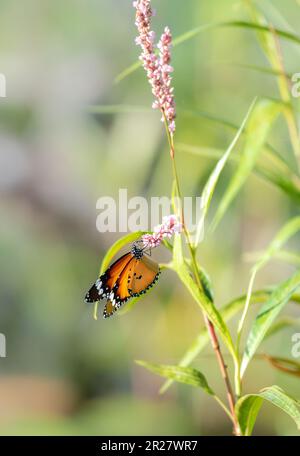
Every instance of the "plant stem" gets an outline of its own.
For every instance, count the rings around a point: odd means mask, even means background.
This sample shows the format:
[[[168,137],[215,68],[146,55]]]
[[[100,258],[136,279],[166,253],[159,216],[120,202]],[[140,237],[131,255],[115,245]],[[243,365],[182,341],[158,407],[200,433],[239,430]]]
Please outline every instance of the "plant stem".
[[[235,390],[237,398],[238,398],[241,396],[242,392],[242,388],[241,371],[241,361],[239,353],[238,353],[237,357],[234,361],[235,369],[234,378],[235,386]]]
[[[231,413],[222,400],[216,395],[213,396],[213,397],[222,408],[233,424],[233,419]]]
[[[227,398],[234,426],[234,435],[240,435],[240,430],[238,422],[235,411],[235,399],[230,380],[228,375],[227,366],[225,363],[221,350],[218,338],[216,334],[214,326],[205,313],[203,313],[204,319],[210,338],[212,347],[215,353],[218,362],[222,377],[224,381],[227,393]],[[203,288],[200,277],[194,249],[192,247],[188,240],[188,245],[190,249],[193,269],[194,275],[198,286],[202,291]]]
[[[203,312],[204,321],[210,337],[211,343],[217,359],[223,380],[225,384],[231,419],[233,423],[234,431],[235,436],[241,435],[239,426],[235,410],[235,399],[230,380],[228,375],[227,366],[224,361],[219,342],[213,323],[209,319],[207,315]],[[172,164],[173,176],[174,179],[176,192],[180,203],[179,214],[185,236],[187,240],[187,244],[189,249],[192,263],[194,278],[200,290],[203,291],[203,289],[197,263],[195,250],[192,245],[189,232],[185,224],[184,217],[184,213],[180,188],[175,158],[175,150],[173,138],[169,130],[167,120],[164,112],[162,111],[163,116],[170,149],[170,155]]]
[[[251,274],[246,297],[246,300],[242,315],[240,319],[238,324],[237,337],[236,348],[238,354],[239,352],[240,342],[243,329],[249,309],[253,288],[254,281],[256,277],[257,272],[257,268],[254,268]]]
[[[209,333],[213,349],[215,351],[218,362],[223,380],[224,380],[227,392],[227,398],[229,405],[233,422],[235,435],[240,435],[240,431],[238,422],[235,411],[235,400],[230,380],[228,375],[227,366],[224,361],[223,355],[222,354],[217,336],[213,325],[206,315],[204,315],[205,322]]]

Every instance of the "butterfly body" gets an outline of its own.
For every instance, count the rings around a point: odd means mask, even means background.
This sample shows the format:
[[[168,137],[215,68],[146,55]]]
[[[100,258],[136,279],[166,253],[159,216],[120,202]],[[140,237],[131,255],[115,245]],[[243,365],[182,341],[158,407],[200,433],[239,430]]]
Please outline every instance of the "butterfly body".
[[[158,264],[149,258],[144,248],[139,246],[138,242],[133,244],[131,251],[122,256],[109,267],[97,280],[85,296],[85,301],[88,303],[100,301],[102,299],[107,299],[103,314],[104,318],[110,317],[126,302],[131,298],[139,296],[145,292],[154,285],[158,278],[160,271]]]

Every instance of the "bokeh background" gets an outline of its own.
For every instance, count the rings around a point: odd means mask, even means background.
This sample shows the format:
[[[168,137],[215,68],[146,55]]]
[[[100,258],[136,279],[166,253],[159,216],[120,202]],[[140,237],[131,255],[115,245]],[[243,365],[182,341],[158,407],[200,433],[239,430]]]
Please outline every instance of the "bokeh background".
[[[0,358],[0,434],[190,435],[231,434],[230,423],[211,399],[196,389],[175,385],[162,397],[157,392],[163,381],[135,364],[136,359],[170,364],[177,363],[204,324],[199,309],[171,272],[164,272],[155,288],[128,313],[106,321],[93,319],[93,309],[84,304],[83,295],[95,278],[106,249],[119,237],[119,233],[100,234],[96,229],[96,201],[101,196],[117,196],[119,188],[127,188],[129,195],[159,196],[170,194],[171,173],[165,137],[157,112],[147,112],[152,99],[143,71],[139,70],[118,84],[113,81],[121,71],[136,60],[134,13],[131,0],[0,0],[0,70],[7,78],[7,98],[0,99],[0,177],[1,205],[0,241],[0,330],[7,338],[7,358]],[[174,50],[174,82],[178,108],[211,113],[239,126],[254,96],[279,97],[275,77],[236,64],[269,67],[254,32],[240,28],[209,29]],[[300,210],[285,194],[253,174],[214,235],[204,239],[199,252],[202,263],[211,276],[218,307],[246,291],[251,264],[245,260],[245,253],[263,249],[285,221]],[[175,36],[201,24],[229,20],[250,20],[244,1],[162,0],[152,2],[158,11],[153,24],[159,34],[167,23]],[[203,117],[178,116],[176,141],[190,145],[225,149],[235,134],[230,128]],[[198,195],[215,161],[178,151],[178,165],[185,195]],[[245,382],[245,391],[252,392],[277,383],[299,398],[299,380],[275,371],[258,358],[250,366]],[[259,6],[275,26],[289,30],[299,30],[300,6],[296,0],[272,1],[262,0]],[[261,411],[255,430],[255,434],[298,435],[291,419],[266,403]],[[224,389],[211,349],[207,348],[194,363],[207,377],[214,388],[224,397]],[[257,287],[275,283],[290,275],[292,268],[275,260],[257,277]],[[269,141],[292,163],[292,152],[284,120],[280,117]],[[292,328],[271,339],[261,349],[274,355],[290,356]],[[283,48],[286,68],[290,73],[299,72],[299,48],[284,41]],[[234,168],[229,164],[221,178],[213,204],[215,209]],[[115,105],[138,106],[142,109],[120,109],[94,114],[89,108],[93,105]],[[161,248],[154,253],[158,262],[168,258]],[[298,316],[299,308],[290,305],[286,312]]]

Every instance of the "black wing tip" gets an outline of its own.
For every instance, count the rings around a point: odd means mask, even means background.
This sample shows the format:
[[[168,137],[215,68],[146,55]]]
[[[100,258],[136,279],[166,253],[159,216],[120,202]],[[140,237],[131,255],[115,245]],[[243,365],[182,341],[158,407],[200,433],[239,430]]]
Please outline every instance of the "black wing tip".
[[[103,274],[103,275],[99,277],[86,294],[84,300],[85,303],[93,303],[98,302],[102,299],[107,297],[108,292],[108,288],[105,284],[104,280],[105,278],[105,274]]]
[[[93,288],[93,285],[91,288],[86,294],[84,298],[84,302],[90,304],[88,303],[92,303],[95,302],[93,298],[91,297],[90,292]]]

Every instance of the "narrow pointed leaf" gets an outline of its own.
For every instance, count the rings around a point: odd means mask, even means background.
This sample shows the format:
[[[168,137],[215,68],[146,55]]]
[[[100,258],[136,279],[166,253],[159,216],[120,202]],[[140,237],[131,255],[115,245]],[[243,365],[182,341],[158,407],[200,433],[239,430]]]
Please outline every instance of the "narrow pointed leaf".
[[[291,298],[292,294],[300,287],[300,271],[297,271],[291,278],[285,281],[275,288],[275,289],[266,303],[262,307],[253,324],[247,339],[246,346],[242,361],[241,370],[242,377],[249,363],[273,322],[283,308]]]
[[[287,78],[291,79],[292,74],[288,74],[280,70],[278,70],[271,68],[248,64],[244,63],[232,62],[228,62],[227,65],[230,65],[246,69],[248,69],[265,74],[267,74],[273,76],[283,76]]]
[[[277,187],[284,192],[297,203],[300,204],[300,180],[288,171],[284,175],[282,170],[276,170],[275,166],[271,171],[264,166],[257,163],[251,172],[268,182]],[[177,151],[184,153],[188,153],[212,160],[219,159],[223,156],[224,152],[222,149],[207,147],[203,147],[180,143],[177,143]],[[241,157],[236,155],[230,155],[227,161],[234,163],[236,166],[240,161]]]
[[[215,229],[227,210],[231,203],[238,193],[248,178],[255,166],[259,154],[265,143],[274,121],[282,108],[282,105],[271,100],[262,99],[258,102],[250,117],[246,134],[246,140],[244,150],[240,161],[236,171],[233,176],[221,201],[218,208],[212,224],[212,229]]]
[[[256,100],[254,100],[249,109],[240,127],[233,140],[226,151],[222,157],[217,163],[208,180],[204,188],[202,195],[202,210],[200,219],[198,224],[197,231],[195,246],[196,248],[198,245],[200,240],[200,236],[203,228],[204,221],[208,211],[214,191],[220,176],[231,153],[238,141],[243,131],[251,113],[254,107]]]
[[[284,66],[279,36],[273,27],[256,6],[255,3],[250,0],[245,4],[248,6],[253,22],[260,26],[265,26],[269,28],[271,33],[267,34],[258,31],[257,34],[260,45],[274,70],[280,71],[284,70]],[[293,111],[293,106],[291,102],[290,87],[289,80],[285,75],[279,74],[277,78],[277,82],[281,98],[284,103],[291,104],[288,108],[283,111],[289,131],[290,139],[292,145],[296,161],[300,153],[300,147],[299,134],[296,117]]]
[[[174,47],[196,37],[200,34],[210,29],[224,27],[229,27],[247,29],[261,32],[267,34],[271,33],[269,27],[255,23],[244,21],[227,21],[229,22],[210,23],[201,25],[190,30],[182,34],[174,39],[173,43]],[[120,73],[115,77],[115,83],[119,83],[124,79],[129,76],[141,67],[141,62],[137,60],[137,61],[132,64],[126,68]],[[280,37],[300,45],[300,38],[297,34],[282,30],[278,29],[275,29],[276,34]]]
[[[242,434],[244,436],[249,436],[251,435],[259,412],[263,403],[263,398],[258,395],[248,395],[241,397],[238,401],[236,405],[236,412]]]
[[[297,253],[285,250],[281,250],[275,254],[275,257],[287,263],[295,266],[300,267],[300,252],[298,255]]]
[[[269,329],[266,334],[265,339],[271,337],[279,332],[284,329],[292,327],[296,328],[300,328],[300,319],[298,319],[286,316],[287,317],[282,317],[277,320]]]
[[[259,412],[264,400],[266,400],[286,413],[294,420],[299,430],[300,428],[300,414],[298,401],[287,394],[283,390],[277,386],[272,386],[263,389],[259,393],[246,395],[239,399],[236,405],[236,411],[242,433],[247,436],[251,434]]]
[[[197,357],[208,343],[209,341],[209,336],[205,328],[199,332],[199,334],[180,360],[179,365],[184,367],[190,365]],[[229,322],[244,306],[246,300],[246,296],[242,296],[234,300],[221,308],[220,312],[225,322]],[[251,304],[263,303],[267,301],[271,294],[271,290],[264,290],[253,292],[251,300]],[[160,390],[161,393],[165,392],[172,384],[172,380],[167,380],[162,386]],[[300,295],[294,293],[291,299],[296,303],[300,303]]]
[[[300,230],[300,217],[295,217],[287,222],[284,226],[275,237],[268,247],[259,258],[259,259],[252,268],[252,270],[247,293],[247,298],[242,316],[239,322],[238,329],[238,340],[239,340],[246,320],[247,312],[248,314],[249,303],[254,285],[255,278],[260,269],[266,265],[272,258],[290,238]]]
[[[94,105],[89,108],[89,111],[96,114],[109,114],[144,113],[150,113],[154,111],[149,107],[129,105]],[[221,117],[202,111],[189,110],[177,107],[178,114],[181,118],[183,116],[190,117],[203,118],[210,121],[231,129],[238,132],[239,126]],[[189,152],[208,157],[209,158],[221,158],[224,151],[220,149],[199,147],[177,144],[176,148],[183,148]],[[282,170],[292,172],[290,165],[282,155],[273,147],[266,142],[264,150],[275,165],[281,166],[278,172]],[[279,178],[275,173],[275,178],[270,170],[265,170],[264,173],[260,169],[260,174],[264,177],[268,178],[268,172],[270,175],[269,180],[275,184]],[[290,187],[298,189],[298,194],[300,191],[300,182],[298,177],[294,173],[290,175],[290,180],[297,180],[296,183],[292,182]],[[239,161],[238,157],[230,156],[229,160]],[[285,181],[281,184],[284,191],[284,186],[289,187]],[[244,136],[245,131],[241,132]]]
[[[206,393],[210,395],[215,396],[215,394],[208,384],[206,379],[204,375],[196,369],[184,367],[176,366],[154,364],[142,361],[137,361],[137,364],[144,367],[154,373],[161,376],[172,380],[177,382],[182,383],[193,386],[202,388]]]
[[[269,246],[261,256],[256,263],[254,267],[257,271],[263,267],[269,261],[276,255],[287,241],[298,232],[300,231],[300,215],[289,220],[281,229],[272,241]]]

